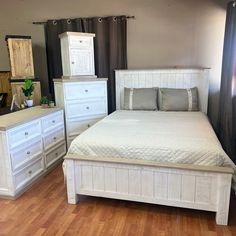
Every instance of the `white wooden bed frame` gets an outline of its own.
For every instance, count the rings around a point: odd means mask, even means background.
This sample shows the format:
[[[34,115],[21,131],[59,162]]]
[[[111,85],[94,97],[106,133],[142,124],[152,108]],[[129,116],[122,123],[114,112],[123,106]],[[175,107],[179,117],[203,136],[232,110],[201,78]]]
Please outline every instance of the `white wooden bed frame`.
[[[216,212],[216,224],[227,225],[229,208],[232,173],[232,168],[200,166],[182,164],[158,163],[153,161],[131,160],[108,158],[102,158],[98,160],[91,157],[84,157],[73,154],[69,154],[65,157],[66,165],[67,187],[68,202],[75,205],[79,199],[78,194],[128,200],[142,202],[195,209],[211,211]],[[156,87],[183,88],[198,87],[201,112],[207,112],[208,94],[208,69],[159,69],[157,70],[118,70],[115,72],[116,76],[116,101],[117,109],[122,109],[124,87]]]

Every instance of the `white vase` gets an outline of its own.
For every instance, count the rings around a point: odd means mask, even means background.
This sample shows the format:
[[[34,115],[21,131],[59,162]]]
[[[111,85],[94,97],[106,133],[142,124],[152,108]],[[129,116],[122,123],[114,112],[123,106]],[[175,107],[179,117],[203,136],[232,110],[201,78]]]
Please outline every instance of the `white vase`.
[[[30,100],[26,100],[27,107],[32,107],[33,105],[33,100],[32,99]]]

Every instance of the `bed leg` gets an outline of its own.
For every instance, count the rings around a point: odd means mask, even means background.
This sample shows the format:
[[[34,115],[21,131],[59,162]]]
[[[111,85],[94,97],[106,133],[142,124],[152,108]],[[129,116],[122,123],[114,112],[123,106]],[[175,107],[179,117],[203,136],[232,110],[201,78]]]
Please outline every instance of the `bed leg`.
[[[68,192],[67,197],[68,195],[68,203],[71,204],[77,204],[79,200],[78,197],[78,195],[76,194],[72,194]]]
[[[76,163],[72,160],[66,160],[66,175],[67,191],[68,203],[71,204],[77,204],[79,199],[78,198],[78,194],[76,194],[76,187],[75,172],[75,168],[74,163]]]
[[[227,225],[228,223],[229,206],[230,202],[230,197],[231,185],[232,175],[230,174],[220,174],[218,180],[219,185],[218,196],[218,208],[216,214],[216,223],[220,225]]]

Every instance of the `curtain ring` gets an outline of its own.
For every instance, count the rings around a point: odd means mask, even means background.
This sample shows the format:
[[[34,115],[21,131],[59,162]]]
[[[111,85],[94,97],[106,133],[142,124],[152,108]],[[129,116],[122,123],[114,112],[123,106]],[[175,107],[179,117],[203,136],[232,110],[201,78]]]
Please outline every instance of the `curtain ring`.
[[[71,24],[71,19],[67,19],[67,24]]]
[[[102,18],[98,18],[98,22],[102,23],[100,22],[102,22]]]
[[[113,18],[113,21],[117,21],[117,17],[115,15]]]
[[[52,21],[53,25],[57,25],[57,21],[55,20]]]

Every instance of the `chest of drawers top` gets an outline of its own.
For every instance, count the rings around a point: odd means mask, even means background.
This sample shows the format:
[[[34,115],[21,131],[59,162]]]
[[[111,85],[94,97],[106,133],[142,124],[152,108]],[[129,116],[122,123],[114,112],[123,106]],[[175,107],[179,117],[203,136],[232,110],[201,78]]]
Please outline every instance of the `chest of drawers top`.
[[[61,108],[51,108],[45,109],[40,107],[42,106],[37,106],[30,108],[19,111],[12,113],[0,116],[0,131],[5,131],[9,129],[13,128],[24,123],[29,122],[47,115],[49,115],[55,112],[62,110]]]

